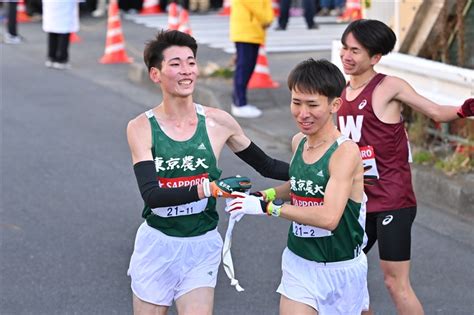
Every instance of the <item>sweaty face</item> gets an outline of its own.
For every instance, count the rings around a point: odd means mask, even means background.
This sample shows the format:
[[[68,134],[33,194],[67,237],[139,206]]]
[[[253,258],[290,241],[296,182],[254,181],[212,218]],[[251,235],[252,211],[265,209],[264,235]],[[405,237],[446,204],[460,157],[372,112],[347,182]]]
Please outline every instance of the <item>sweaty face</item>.
[[[328,122],[332,117],[331,106],[328,102],[328,97],[320,94],[311,94],[303,93],[293,90],[291,94],[291,112],[295,120],[297,126],[302,133],[306,135],[313,135],[328,123]]]
[[[196,61],[190,48],[178,46],[172,46],[164,50],[163,54],[164,58],[162,65],[161,71],[159,71],[159,79],[163,90],[167,93],[177,96],[190,96],[193,92],[195,83],[198,73],[198,69]]]
[[[340,56],[343,67],[344,73],[348,75],[360,75],[368,70],[376,63],[373,57],[370,57],[368,52],[355,38],[350,32],[346,37],[345,46],[344,44],[340,51]]]

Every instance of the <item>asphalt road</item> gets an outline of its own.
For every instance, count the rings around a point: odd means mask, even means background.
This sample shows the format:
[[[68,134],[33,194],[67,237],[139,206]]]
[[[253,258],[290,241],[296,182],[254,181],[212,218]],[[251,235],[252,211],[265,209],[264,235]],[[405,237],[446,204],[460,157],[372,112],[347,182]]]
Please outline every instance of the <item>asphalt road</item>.
[[[1,151],[0,264],[0,314],[131,314],[130,281],[126,273],[136,230],[139,225],[142,203],[133,174],[125,134],[126,122],[160,100],[150,89],[131,84],[126,78],[128,65],[99,65],[95,60],[100,57],[103,47],[90,46],[87,50],[73,48],[73,69],[64,72],[47,69],[43,66],[46,42],[46,36],[32,26],[23,26],[22,31],[29,41],[21,46],[1,46],[1,108]],[[411,274],[413,285],[428,314],[474,314],[474,303],[472,296],[474,249],[474,232],[471,224],[436,209],[420,205],[413,232],[413,261]],[[275,218],[247,217],[238,224],[234,232],[233,253],[237,276],[245,292],[237,293],[230,285],[221,268],[215,298],[215,315],[246,314],[277,314],[279,297],[275,292],[280,276],[280,257],[285,244],[289,223]],[[395,314],[377,263],[377,251],[369,254],[369,285],[372,303],[378,314]],[[276,182],[263,179],[226,149],[219,160],[225,175],[240,174],[252,177],[258,190]],[[277,142],[256,132],[250,123],[244,123],[248,135],[269,153],[283,159],[289,159],[289,152]],[[144,36],[137,27],[127,25],[128,37]],[[221,211],[220,233],[226,232],[227,216]],[[98,33],[88,33],[84,37],[100,37]]]

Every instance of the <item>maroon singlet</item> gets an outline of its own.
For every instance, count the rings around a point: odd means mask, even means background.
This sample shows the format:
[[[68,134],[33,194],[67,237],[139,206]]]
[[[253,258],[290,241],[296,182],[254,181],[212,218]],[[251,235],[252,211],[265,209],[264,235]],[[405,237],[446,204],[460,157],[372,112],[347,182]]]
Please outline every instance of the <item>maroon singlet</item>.
[[[409,145],[407,135],[402,117],[400,122],[393,124],[384,123],[377,118],[372,107],[372,94],[377,85],[385,78],[385,74],[377,74],[353,101],[347,101],[345,88],[342,95],[343,104],[337,113],[337,122],[339,130],[358,144],[363,158],[364,165],[372,165],[372,169],[368,171],[369,174],[378,176],[378,180],[374,186],[365,185],[365,192],[368,198],[367,212],[377,212],[412,207],[416,206],[416,199],[413,191],[409,159]]]

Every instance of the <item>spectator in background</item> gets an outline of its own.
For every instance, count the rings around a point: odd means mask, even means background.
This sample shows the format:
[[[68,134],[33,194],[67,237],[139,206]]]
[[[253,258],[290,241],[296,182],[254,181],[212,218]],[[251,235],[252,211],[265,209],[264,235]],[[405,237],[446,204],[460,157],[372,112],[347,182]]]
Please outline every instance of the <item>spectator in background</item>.
[[[25,3],[27,14],[32,17],[33,20],[36,20],[35,19],[39,21],[41,17],[42,13],[42,1],[40,0],[25,0]]]
[[[189,0],[189,10],[192,12],[199,12],[204,13],[208,11],[210,7],[210,1],[208,0]]]
[[[345,6],[345,0],[320,0],[320,3],[321,9],[318,14],[318,16],[337,16],[342,15],[344,6]]]
[[[236,51],[236,65],[234,77],[233,103],[231,106],[231,112],[235,117],[254,118],[261,116],[261,110],[247,102],[247,85],[254,70],[257,60],[260,45],[265,44],[266,29],[272,22],[274,18],[271,0],[233,0],[231,3],[232,10],[230,16],[230,39],[235,43]]]
[[[47,59],[45,63],[46,67],[61,70],[69,69],[69,52],[68,54],[70,34],[79,30],[79,9],[77,0],[64,0],[60,1],[54,0],[43,0],[43,30],[48,33],[48,50]]]
[[[7,15],[7,31],[5,32],[4,39],[4,43],[7,44],[18,44],[22,42],[22,40],[17,31],[17,2],[10,2],[6,4],[8,12]]]
[[[302,4],[304,12],[304,16],[308,29],[317,29],[318,27],[317,23],[315,23],[314,18],[316,11],[316,0],[302,0]],[[278,25],[274,30],[286,30],[289,19],[291,0],[280,0],[280,15],[278,21]]]

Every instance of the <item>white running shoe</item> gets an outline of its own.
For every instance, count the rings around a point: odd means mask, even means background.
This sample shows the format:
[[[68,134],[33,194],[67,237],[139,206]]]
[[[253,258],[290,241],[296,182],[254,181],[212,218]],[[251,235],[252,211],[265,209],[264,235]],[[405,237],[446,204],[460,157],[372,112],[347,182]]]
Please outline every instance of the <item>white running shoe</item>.
[[[231,106],[231,111],[232,115],[236,117],[247,118],[256,118],[262,115],[262,111],[255,106],[253,105],[248,104],[243,106],[235,106],[233,103]]]
[[[93,11],[91,15],[96,18],[104,16],[106,12],[105,9],[97,9]]]
[[[107,12],[107,1],[105,0],[97,0],[96,3],[97,3],[96,8],[92,13],[92,16],[96,18],[104,16]]]
[[[70,69],[70,67],[69,63],[63,63],[57,62],[53,62],[52,64],[52,68],[59,70],[63,70]]]
[[[9,34],[11,33],[6,32],[4,35],[4,43],[7,44],[18,44],[22,43],[22,38],[20,36],[16,36]]]
[[[48,68],[52,68],[53,66],[53,62],[50,60],[46,60],[45,62],[45,66]]]

